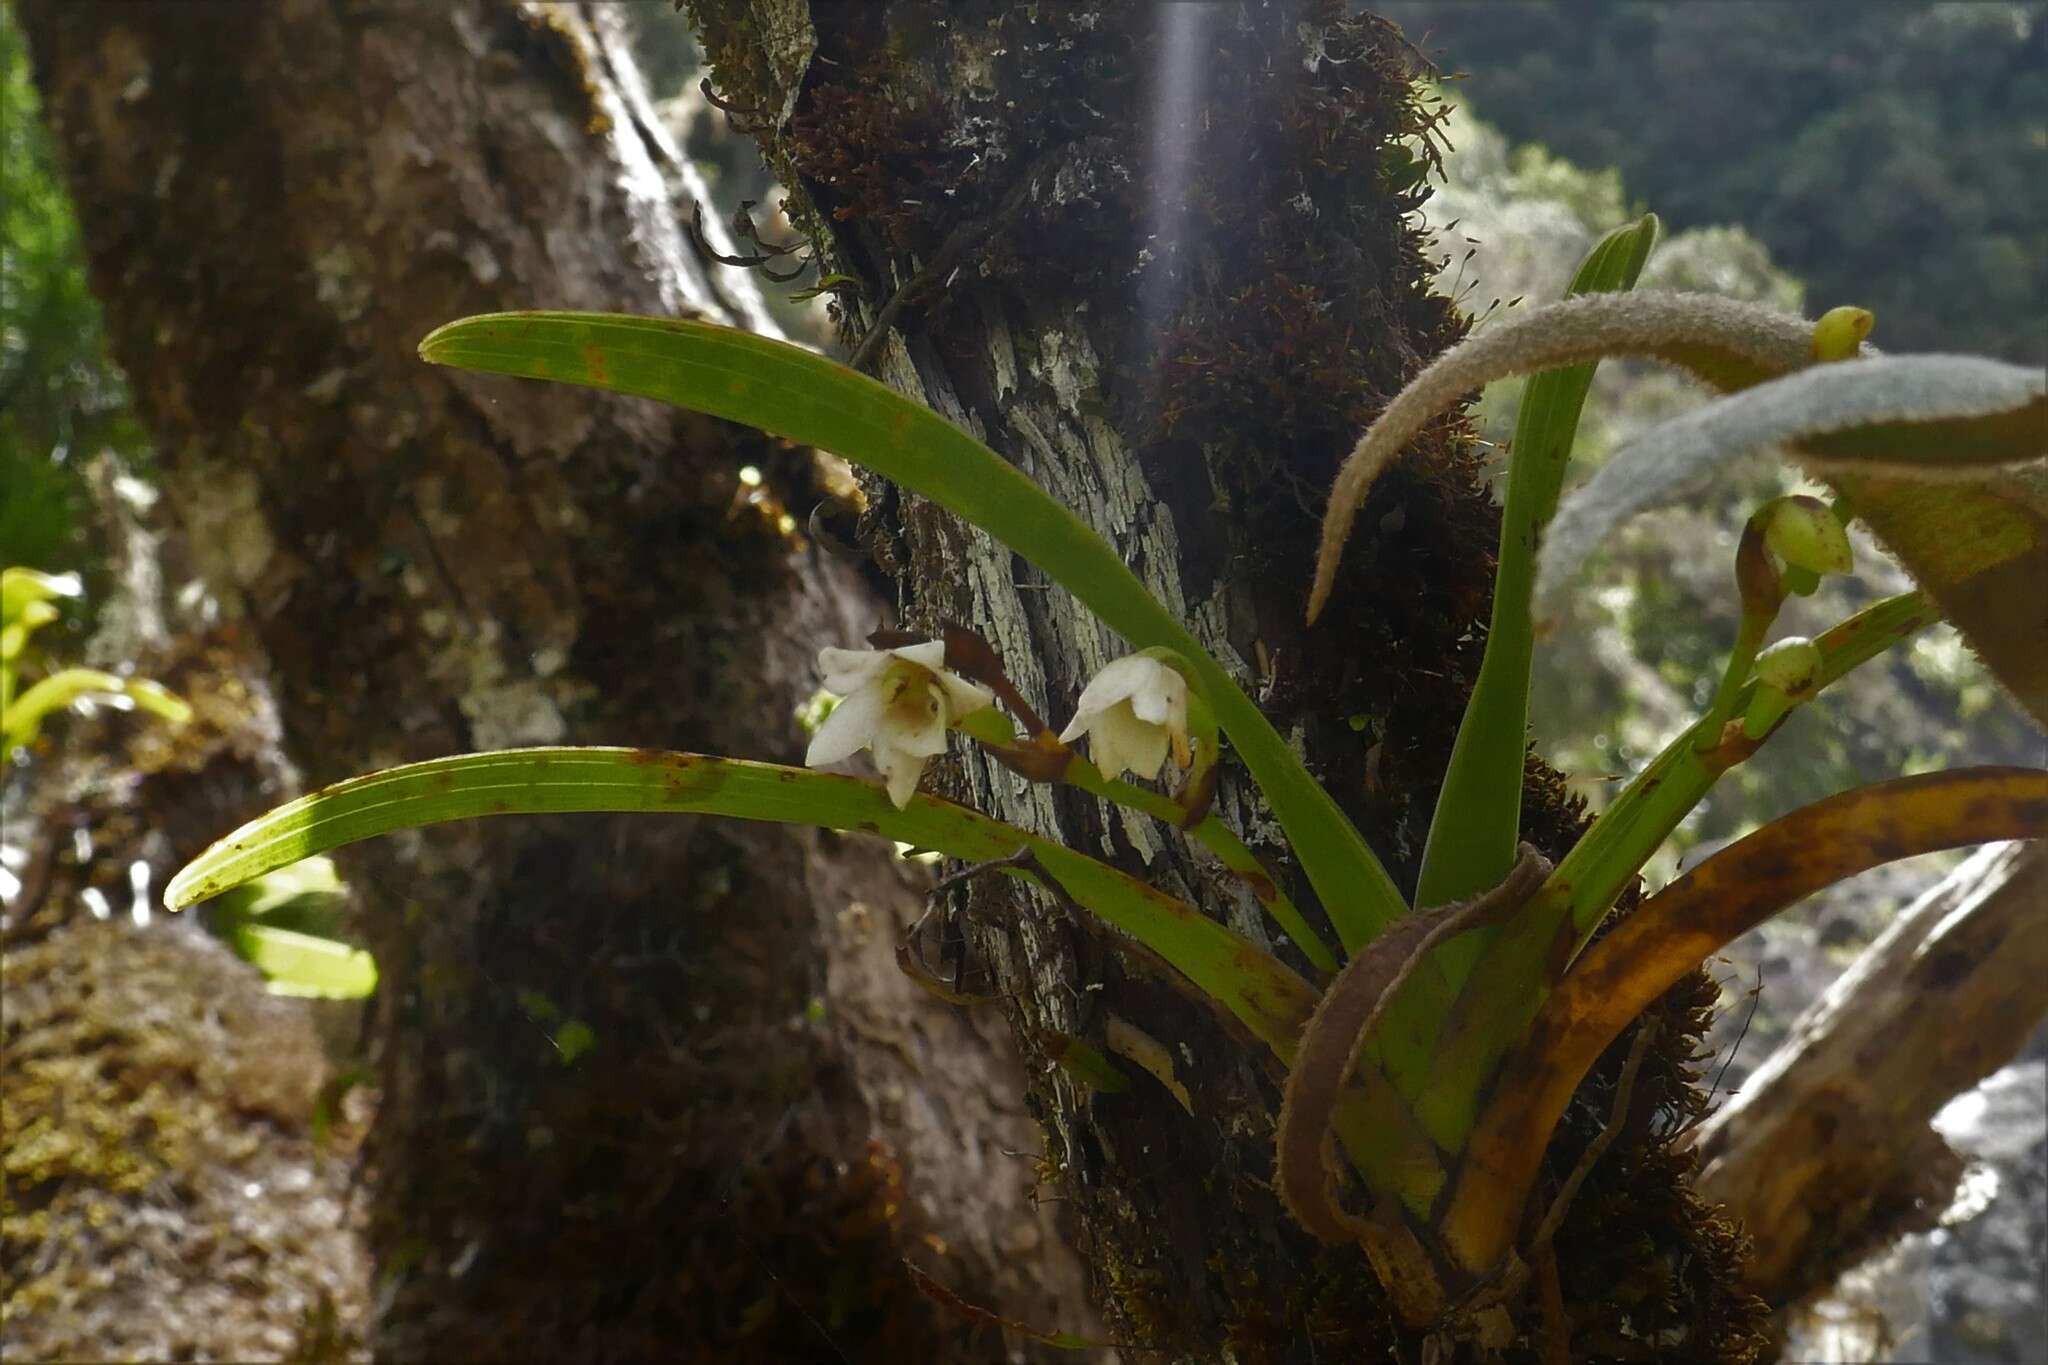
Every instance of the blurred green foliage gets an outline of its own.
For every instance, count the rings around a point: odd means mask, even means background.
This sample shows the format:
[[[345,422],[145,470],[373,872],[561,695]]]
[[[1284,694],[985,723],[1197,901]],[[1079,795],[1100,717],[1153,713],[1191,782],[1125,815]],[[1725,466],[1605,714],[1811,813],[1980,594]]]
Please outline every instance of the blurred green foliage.
[[[33,564],[52,571],[92,569],[94,556],[87,529],[83,462],[110,446],[133,468],[147,459],[147,443],[128,406],[125,384],[107,356],[99,308],[88,286],[78,229],[39,109],[25,45],[8,9],[0,8],[0,490],[0,563]]]
[[[271,993],[312,998],[357,999],[373,994],[378,978],[374,957],[339,940],[349,895],[331,859],[315,856],[273,871],[219,897],[209,907],[208,928],[263,973]]]
[[[2037,363],[2048,357],[2039,309],[2048,283],[2048,229],[2039,208],[2048,173],[2048,7],[2038,3],[1869,4],[1861,0],[1810,0],[1797,4],[1674,4],[1664,0],[1562,0],[1551,4],[1376,3],[1446,70],[1470,73],[1470,91],[1511,140],[1543,143],[1581,166],[1618,168],[1627,186],[1676,228],[1735,221],[1766,243],[1779,263],[1805,281],[1817,310],[1851,302],[1877,311],[1887,350],[1969,350]]]

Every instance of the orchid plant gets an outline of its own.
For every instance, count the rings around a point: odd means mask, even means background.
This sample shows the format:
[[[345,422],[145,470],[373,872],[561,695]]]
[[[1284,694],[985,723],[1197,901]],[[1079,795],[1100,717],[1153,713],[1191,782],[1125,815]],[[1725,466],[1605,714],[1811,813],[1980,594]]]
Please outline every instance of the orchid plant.
[[[1412,906],[1348,818],[1232,676],[1142,585],[1108,544],[996,453],[912,400],[794,346],[705,323],[576,313],[501,313],[449,323],[421,343],[425,360],[484,373],[549,379],[668,401],[840,454],[951,510],[1035,564],[1132,646],[1089,681],[1069,722],[1055,734],[974,632],[954,626],[936,641],[879,632],[870,651],[825,648],[819,667],[840,702],[810,742],[812,766],[871,750],[883,783],[715,756],[560,747],[437,758],[347,781],[270,812],[222,839],[173,879],[166,902],[181,908],[307,856],[399,828],[507,812],[690,811],[866,831],[1040,883],[1144,945],[1184,977],[1190,993],[1242,1024],[1288,1082],[1276,1135],[1280,1189],[1296,1221],[1324,1240],[1359,1243],[1411,1327],[1469,1325],[1484,1287],[1512,1283],[1538,1159],[1578,1080],[1648,1002],[1733,936],[1816,887],[1893,857],[2048,830],[2048,773],[1988,768],[1901,779],[1811,806],[1721,852],[1645,903],[1598,946],[1590,937],[1659,846],[1713,783],[1838,677],[1950,611],[1995,664],[2048,646],[2020,641],[1972,595],[1970,575],[2048,556],[2048,507],[2011,469],[2046,454],[2042,374],[1975,358],[1864,356],[1869,315],[1842,309],[1814,323],[1702,296],[1629,293],[1658,234],[1648,216],[1601,241],[1578,272],[1572,299],[1482,331],[1426,368],[1365,435],[1335,487],[1310,603],[1311,620],[1333,592],[1345,533],[1373,482],[1427,420],[1491,379],[1533,372],[1514,443],[1488,652],[1448,770]],[[1529,666],[1539,619],[1585,546],[1621,519],[1748,449],[1788,448],[1846,495],[1776,500],[1751,517],[1736,558],[1743,623],[1714,699],[1567,850],[1518,848]],[[953,732],[1031,780],[1065,783],[1183,830],[1251,888],[1307,968],[1107,863],[917,788]],[[1680,363],[1728,396],[1622,453],[1558,514],[1564,469],[1595,362],[1616,353]],[[1812,639],[1763,644],[1784,598],[1851,566],[1843,523],[1855,512],[1900,550],[1927,589],[1879,602]],[[1333,939],[1209,807],[1224,735],[1273,811]],[[1932,487],[1941,516],[1997,500],[2008,532],[1969,562],[1914,550],[1913,494]],[[1346,1208],[1355,1179],[1373,1216]],[[2020,668],[2014,689],[2044,715]],[[1150,786],[1171,759],[1173,792]]]

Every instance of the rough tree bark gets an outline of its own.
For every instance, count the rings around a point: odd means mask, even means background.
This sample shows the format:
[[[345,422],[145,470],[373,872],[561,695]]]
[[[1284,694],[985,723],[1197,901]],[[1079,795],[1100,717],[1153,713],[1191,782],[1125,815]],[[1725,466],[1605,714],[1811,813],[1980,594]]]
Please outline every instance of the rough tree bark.
[[[1461,425],[1445,424],[1374,492],[1332,610],[1313,633],[1299,624],[1321,494],[1357,431],[1418,366],[1459,334],[1454,310],[1434,295],[1412,220],[1432,153],[1405,45],[1388,26],[1324,0],[1216,5],[810,5],[798,0],[691,0],[722,105],[760,140],[830,272],[849,337],[889,319],[868,353],[879,373],[1011,458],[1099,530],[1266,706],[1409,886],[1441,771],[1483,643],[1497,518]],[[1046,1159],[1076,1209],[1094,1286],[1120,1336],[1186,1360],[1372,1358],[1397,1336],[1362,1256],[1316,1250],[1288,1222],[1268,1187],[1275,1088],[1202,1010],[1121,961],[1102,932],[1045,902],[981,883],[955,898],[973,958],[1029,1050],[1045,1029],[1095,1038],[1118,1015],[1167,1040],[1195,1106],[1191,1117],[1160,1087],[1089,1101],[1050,1068],[1036,1068],[1029,1101],[1044,1123]],[[1732,1233],[1687,1193],[1669,1129],[1698,1106],[1685,1066],[1710,989],[1696,979],[1660,1006],[1671,1026],[1644,1075],[1628,1134],[1610,1150],[1557,1243],[1579,1358],[1739,1359],[1756,1348],[1757,1305],[1737,1288]],[[1026,695],[1062,718],[1088,675],[1122,647],[1027,564],[922,502],[872,485],[863,530],[914,629],[955,619],[987,634]],[[1120,862],[1257,935],[1252,899],[1142,820],[1117,817],[968,757],[940,780],[951,795]],[[1528,837],[1560,854],[1583,820],[1553,772],[1534,764],[1525,805]],[[1226,776],[1219,806],[1289,876],[1275,826],[1246,783]],[[1620,1049],[1590,1083],[1552,1157],[1568,1165],[1603,1116]]]
[[[1756,1292],[1777,1308],[1790,1305],[1831,1284],[1864,1256],[1937,1218],[1953,1195],[1963,1163],[1929,1123],[1947,1101],[1990,1074],[2024,1047],[2048,1009],[2040,984],[2048,972],[2048,841],[1987,846],[1902,912],[1833,987],[1796,1022],[1790,1036],[1733,1100],[1699,1128],[1702,1191],[1738,1217],[1759,1248],[1747,1273]]]
[[[688,244],[666,154],[607,8],[466,1],[89,4],[45,0],[20,6],[118,355],[160,450],[168,502],[204,578],[273,675],[287,747],[312,782],[464,749],[553,741],[647,744],[790,759],[800,751],[791,708],[811,687],[810,651],[871,629],[878,606],[850,573],[806,552],[734,480],[751,463],[798,513],[816,495],[810,455],[702,419],[562,388],[487,382],[425,369],[412,354],[423,333],[452,317],[515,306],[610,308],[764,324],[749,284],[714,281]],[[561,819],[439,829],[345,858],[383,974],[370,1234],[381,1270],[377,1349],[395,1359],[840,1359],[833,1337],[880,1358],[987,1359],[990,1332],[940,1312],[908,1287],[899,1258],[914,1248],[961,1291],[1030,1319],[1072,1318],[1079,1275],[1005,1148],[1029,1145],[1014,1057],[999,1037],[919,996],[890,963],[889,946],[920,888],[884,851],[818,834],[699,820]],[[596,1044],[571,1062],[550,1036],[563,1020],[582,1020]]]

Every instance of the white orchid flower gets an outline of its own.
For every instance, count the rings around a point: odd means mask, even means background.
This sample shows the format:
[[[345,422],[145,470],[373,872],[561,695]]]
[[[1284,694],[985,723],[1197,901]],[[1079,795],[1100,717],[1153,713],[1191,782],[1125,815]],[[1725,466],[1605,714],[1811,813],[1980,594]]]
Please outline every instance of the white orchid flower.
[[[1114,779],[1127,770],[1146,779],[1157,777],[1170,748],[1178,764],[1186,768],[1191,761],[1187,714],[1187,683],[1179,672],[1155,658],[1138,653],[1110,662],[1087,684],[1078,701],[1075,715],[1059,737],[1064,744],[1088,734],[1092,760],[1105,776]]]
[[[807,767],[837,763],[864,748],[870,749],[895,807],[905,808],[917,787],[927,761],[945,750],[947,728],[954,720],[992,704],[992,693],[943,669],[944,643],[935,641],[885,650],[821,649],[819,659],[825,689],[843,698],[815,733],[806,756]]]

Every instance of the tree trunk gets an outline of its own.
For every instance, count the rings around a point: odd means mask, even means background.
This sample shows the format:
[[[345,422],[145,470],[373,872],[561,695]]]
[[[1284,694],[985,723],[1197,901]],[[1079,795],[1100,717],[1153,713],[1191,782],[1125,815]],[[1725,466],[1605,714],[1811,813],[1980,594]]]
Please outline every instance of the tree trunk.
[[[2048,1008],[2040,983],[2048,973],[2048,841],[1988,846],[1903,911],[1836,984],[1795,1023],[1791,1035],[1732,1101],[1699,1128],[1703,1193],[1728,1207],[1759,1244],[1749,1275],[1757,1294],[1782,1308],[1827,1287],[1868,1253],[1930,1223],[1947,1207],[1963,1163],[1929,1124],[1945,1103],[1996,1070],[2024,1046]]]
[[[684,234],[660,135],[606,6],[514,6],[487,0],[135,4],[41,1],[20,6],[118,354],[159,450],[169,504],[205,582],[271,668],[288,750],[314,782],[459,750],[545,742],[648,744],[790,760],[801,748],[791,709],[811,688],[810,651],[870,629],[878,606],[851,573],[805,552],[735,478],[745,464],[800,518],[817,495],[810,455],[708,420],[572,389],[479,380],[420,366],[415,343],[441,321],[505,307],[607,308],[765,325],[757,295],[709,273]],[[987,1359],[989,1331],[941,1312],[910,1288],[900,1258],[915,1248],[963,1293],[1037,1321],[1079,1314],[1077,1272],[1030,1193],[1016,1063],[1005,1042],[915,992],[888,956],[921,888],[886,852],[827,835],[698,819],[560,819],[448,826],[344,858],[382,974],[371,1240],[380,1265],[379,1353],[397,1359]],[[588,1051],[562,1046],[573,1021]]]
[[[1424,194],[1429,120],[1397,32],[1324,0],[1217,5],[808,5],[795,0],[694,0],[721,101],[761,142],[830,273],[849,340],[887,324],[856,356],[1017,463],[1106,537],[1290,734],[1402,882],[1411,887],[1430,810],[1484,640],[1497,517],[1462,425],[1442,426],[1374,491],[1332,608],[1313,632],[1299,625],[1323,491],[1367,419],[1464,325],[1437,295],[1410,216]],[[1276,1090],[1246,1050],[1172,989],[1121,962],[1101,929],[993,877],[953,896],[980,972],[1010,1000],[1011,1025],[1028,1053],[1047,1032],[1097,1038],[1119,1017],[1168,1042],[1194,1114],[1157,1086],[1089,1100],[1050,1066],[1034,1067],[1030,1101],[1045,1126],[1046,1160],[1078,1213],[1094,1287],[1121,1338],[1188,1360],[1372,1359],[1398,1336],[1363,1257],[1318,1249],[1290,1224],[1268,1187]],[[1661,1006],[1672,1024],[1636,1092],[1635,1119],[1587,1188],[1557,1244],[1580,1359],[1662,1350],[1666,1359],[1736,1359],[1755,1348],[1756,1305],[1736,1288],[1734,1239],[1682,1187],[1688,1159],[1668,1145],[1673,1118],[1698,1109],[1684,1064],[1711,990],[1695,979]],[[920,500],[873,484],[864,530],[913,630],[957,620],[987,635],[1023,692],[1059,724],[1088,676],[1126,648],[1011,553]],[[967,757],[941,780],[948,794],[1122,864],[1256,937],[1263,933],[1253,899],[1160,829]],[[1525,835],[1556,856],[1583,824],[1555,773],[1535,764],[1525,802]],[[1217,807],[1295,885],[1276,827],[1248,783],[1227,773]],[[1577,1106],[1552,1157],[1568,1168],[1607,1109]],[[1587,1089],[1595,1101],[1613,1084],[1620,1048]]]

